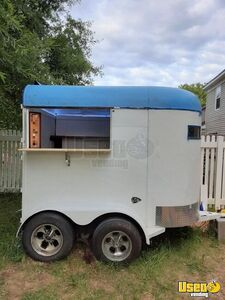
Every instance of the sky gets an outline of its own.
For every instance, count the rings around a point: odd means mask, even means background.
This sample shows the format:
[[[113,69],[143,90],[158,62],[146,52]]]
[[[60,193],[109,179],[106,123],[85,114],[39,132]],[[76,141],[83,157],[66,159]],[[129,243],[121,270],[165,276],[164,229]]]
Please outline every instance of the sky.
[[[103,76],[94,78],[94,85],[150,85],[175,87],[181,84],[198,82],[205,83],[209,81],[225,68],[225,0],[82,0],[80,4],[73,5],[70,12],[73,17],[92,22],[92,29],[95,33],[95,37],[99,42],[93,47],[91,60],[95,65],[103,67]]]

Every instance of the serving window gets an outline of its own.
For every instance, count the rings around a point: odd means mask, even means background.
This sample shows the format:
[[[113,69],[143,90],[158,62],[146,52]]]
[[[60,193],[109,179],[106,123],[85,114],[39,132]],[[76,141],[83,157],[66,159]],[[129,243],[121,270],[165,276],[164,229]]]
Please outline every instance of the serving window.
[[[97,149],[110,149],[110,109],[84,109],[29,109],[29,136],[29,149]]]

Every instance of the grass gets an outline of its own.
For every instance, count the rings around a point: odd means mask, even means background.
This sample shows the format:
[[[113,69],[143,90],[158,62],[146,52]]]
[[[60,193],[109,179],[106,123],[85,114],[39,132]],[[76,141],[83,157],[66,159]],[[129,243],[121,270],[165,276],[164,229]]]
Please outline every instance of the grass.
[[[21,204],[21,198],[20,194],[0,194],[0,271],[3,266],[9,262],[14,262],[21,261],[23,254],[20,243],[15,239],[16,231],[19,225],[20,214]]]
[[[14,237],[19,224],[21,200],[21,195],[3,194],[0,197],[0,299],[44,300],[49,299],[141,299],[157,300],[164,299],[170,300],[179,299],[189,299],[190,295],[182,296],[177,294],[177,284],[178,280],[202,281],[216,279],[223,285],[225,278],[224,274],[225,264],[225,244],[219,244],[211,232],[202,233],[199,229],[186,228],[170,230],[165,234],[154,239],[151,246],[142,251],[140,258],[128,266],[108,265],[95,261],[88,265],[83,258],[86,246],[81,244],[76,245],[70,256],[65,260],[49,264],[35,262],[24,255],[20,242]],[[221,294],[221,298],[216,299],[225,299],[225,295]]]

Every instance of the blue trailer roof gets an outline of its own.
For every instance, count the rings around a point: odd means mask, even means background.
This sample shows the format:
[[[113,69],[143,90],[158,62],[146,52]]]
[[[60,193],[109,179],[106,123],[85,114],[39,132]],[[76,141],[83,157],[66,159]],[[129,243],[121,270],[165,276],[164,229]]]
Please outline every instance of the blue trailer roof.
[[[188,91],[176,88],[160,87],[145,87],[137,86],[133,87],[127,86],[112,87],[98,86],[68,86],[46,85],[26,85],[23,96],[23,107],[46,107],[50,108],[52,107],[69,108],[90,107],[97,108],[111,108],[115,107],[126,108],[134,108],[139,109],[143,108],[152,109],[160,109],[185,110],[201,112],[201,108],[199,100],[195,95]]]

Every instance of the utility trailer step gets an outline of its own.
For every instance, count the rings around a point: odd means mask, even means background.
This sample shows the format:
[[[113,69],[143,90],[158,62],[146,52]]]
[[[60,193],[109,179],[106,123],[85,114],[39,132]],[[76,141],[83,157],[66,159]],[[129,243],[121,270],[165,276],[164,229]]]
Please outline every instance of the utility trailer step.
[[[215,220],[221,217],[221,213],[212,212],[208,211],[199,211],[199,219],[200,223],[202,221],[206,221]]]

